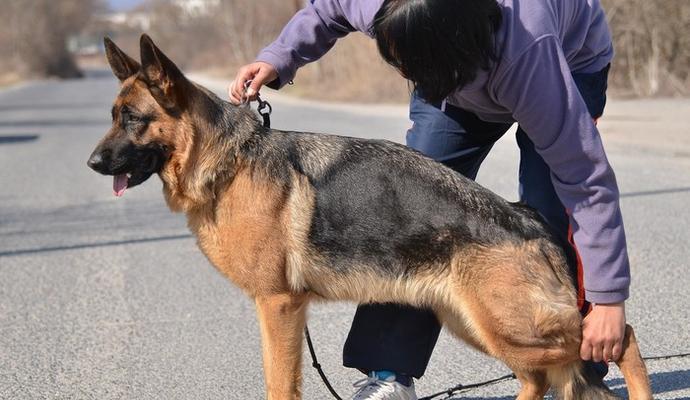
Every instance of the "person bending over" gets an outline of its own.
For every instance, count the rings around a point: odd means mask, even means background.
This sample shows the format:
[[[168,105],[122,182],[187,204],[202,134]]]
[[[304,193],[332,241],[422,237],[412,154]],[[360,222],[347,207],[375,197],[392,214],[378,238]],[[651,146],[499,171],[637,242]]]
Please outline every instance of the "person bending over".
[[[619,204],[619,194],[614,173],[607,160],[595,120],[602,115],[606,98],[607,74],[613,51],[609,29],[599,0],[312,0],[290,20],[276,40],[260,52],[256,61],[241,68],[229,89],[230,100],[238,105],[246,96],[253,100],[263,84],[276,90],[291,81],[300,67],[323,56],[339,38],[358,30],[375,39],[381,56],[414,85],[409,114],[413,124],[406,137],[407,144],[473,180],[492,145],[517,121],[517,141],[520,151],[519,182],[521,200],[537,210],[562,238],[570,242],[578,260],[578,271],[572,271],[579,289],[578,298],[584,317],[581,358],[594,361],[604,376],[607,362],[620,356],[625,324],[624,302],[627,298],[630,278],[625,235]],[[359,384],[353,399],[416,399],[413,379],[423,376],[441,327],[432,312],[393,304],[371,304],[358,306],[344,349],[343,364],[369,374]],[[248,80],[253,80],[245,93],[244,86]]]

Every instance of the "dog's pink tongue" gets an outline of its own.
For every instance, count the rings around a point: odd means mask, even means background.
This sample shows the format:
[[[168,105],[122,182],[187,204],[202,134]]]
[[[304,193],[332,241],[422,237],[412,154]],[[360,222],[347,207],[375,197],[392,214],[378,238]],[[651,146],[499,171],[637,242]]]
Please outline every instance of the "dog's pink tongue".
[[[121,175],[116,175],[114,176],[113,185],[113,189],[114,195],[118,197],[122,196],[127,188],[128,179],[126,174],[119,174]]]

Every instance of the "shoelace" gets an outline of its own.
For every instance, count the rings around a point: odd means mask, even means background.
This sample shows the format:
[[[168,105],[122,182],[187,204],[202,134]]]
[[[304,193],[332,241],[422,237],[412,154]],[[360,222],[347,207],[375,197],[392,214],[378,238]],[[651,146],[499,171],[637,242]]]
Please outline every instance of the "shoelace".
[[[385,395],[393,393],[395,389],[391,382],[381,380],[374,376],[374,377],[369,376],[353,383],[353,387],[360,389],[355,394],[355,398],[365,397],[369,400],[383,400]]]

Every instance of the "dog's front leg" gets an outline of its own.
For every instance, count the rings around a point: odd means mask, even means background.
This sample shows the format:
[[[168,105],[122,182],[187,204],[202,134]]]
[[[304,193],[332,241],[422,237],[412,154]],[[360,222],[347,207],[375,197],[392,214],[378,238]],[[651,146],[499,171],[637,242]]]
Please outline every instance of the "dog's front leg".
[[[307,295],[300,295],[287,293],[258,297],[256,299],[256,303],[261,331],[264,372],[268,400],[294,400],[301,399],[301,372],[302,334],[306,321]]]

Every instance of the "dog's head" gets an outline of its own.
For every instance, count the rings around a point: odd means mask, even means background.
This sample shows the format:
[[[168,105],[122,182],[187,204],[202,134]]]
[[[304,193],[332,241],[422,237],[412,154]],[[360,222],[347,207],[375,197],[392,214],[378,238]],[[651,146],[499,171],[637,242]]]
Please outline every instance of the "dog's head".
[[[155,45],[148,35],[142,35],[140,43],[141,64],[127,55],[108,38],[104,39],[107,59],[114,74],[121,83],[120,91],[112,107],[112,127],[94,150],[87,163],[89,167],[102,174],[114,176],[113,191],[117,196],[121,196],[127,188],[135,186],[147,180],[152,174],[161,172],[175,148],[183,144],[179,142],[185,135],[180,130],[185,129],[184,117],[188,91],[193,90],[193,86],[180,71]]]

